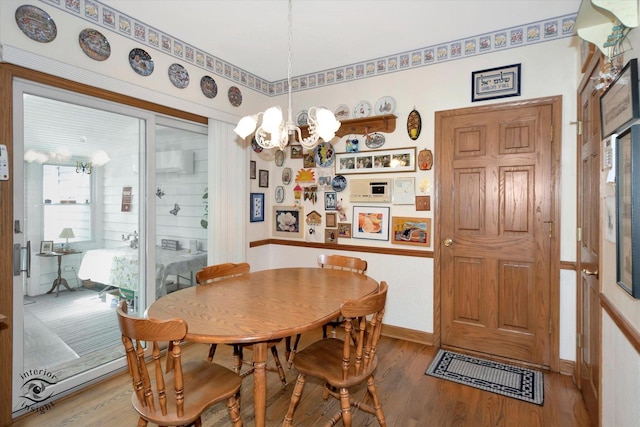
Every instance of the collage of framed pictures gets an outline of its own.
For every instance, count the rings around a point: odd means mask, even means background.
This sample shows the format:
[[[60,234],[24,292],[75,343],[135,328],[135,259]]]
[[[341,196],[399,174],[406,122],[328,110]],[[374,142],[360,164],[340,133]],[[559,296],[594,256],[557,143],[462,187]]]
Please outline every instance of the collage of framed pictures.
[[[269,171],[267,170],[259,170],[259,181],[258,183],[260,188],[268,188],[269,186]]]
[[[294,238],[303,238],[303,225],[302,220],[304,216],[303,213],[303,209],[289,206],[273,206],[273,227],[272,231],[274,236]]]
[[[359,239],[367,239],[389,241],[389,235],[390,207],[353,206],[353,218],[352,237]]]
[[[431,239],[430,233],[431,227],[431,218],[399,217],[392,217],[392,228],[391,239],[392,243],[400,244],[424,246],[429,246]]]
[[[264,221],[264,193],[251,193],[250,198],[250,222],[259,222]]]
[[[410,147],[408,148],[354,152],[336,153],[335,170],[335,175],[374,173],[414,172],[416,169],[416,147]]]

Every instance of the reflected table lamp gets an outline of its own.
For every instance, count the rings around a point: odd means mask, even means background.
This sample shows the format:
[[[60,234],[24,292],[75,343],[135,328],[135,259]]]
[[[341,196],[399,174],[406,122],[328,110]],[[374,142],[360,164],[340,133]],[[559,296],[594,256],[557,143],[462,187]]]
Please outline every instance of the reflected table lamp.
[[[74,238],[75,236],[73,231],[72,228],[64,228],[61,232],[59,236],[61,238],[65,238],[66,242],[63,246],[63,251],[69,251],[71,250],[69,246],[69,238]]]

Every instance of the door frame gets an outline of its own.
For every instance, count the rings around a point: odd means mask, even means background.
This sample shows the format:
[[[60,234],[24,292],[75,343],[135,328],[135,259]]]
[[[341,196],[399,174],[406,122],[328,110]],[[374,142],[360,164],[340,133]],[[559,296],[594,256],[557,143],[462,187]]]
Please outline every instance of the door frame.
[[[442,213],[438,202],[441,190],[450,183],[443,183],[438,166],[439,146],[442,140],[442,131],[439,118],[445,115],[479,113],[484,113],[506,109],[516,109],[520,107],[551,105],[552,109],[552,137],[551,152],[552,160],[551,169],[553,185],[551,199],[552,203],[551,216],[553,223],[553,235],[550,242],[550,293],[549,297],[550,323],[549,327],[550,339],[550,362],[549,369],[554,372],[560,372],[559,342],[560,338],[560,249],[561,185],[560,178],[561,156],[561,139],[562,95],[486,105],[439,111],[435,112],[434,166],[435,164],[434,200],[435,206],[434,249],[434,320],[433,345],[440,346],[442,337],[441,306],[441,276],[440,272],[441,264],[441,233],[438,218],[447,213]]]
[[[590,347],[596,345],[597,361],[591,361],[597,364],[600,376],[597,380],[598,389],[596,396],[589,390],[584,390],[582,374],[582,353],[586,340],[590,338],[584,332],[585,326],[583,321],[585,314],[583,303],[585,290],[582,284],[583,261],[581,252],[582,248],[582,240],[576,240],[576,285],[577,289],[576,298],[576,332],[580,339],[576,341],[576,360],[573,374],[575,382],[580,390],[586,405],[591,421],[597,426],[602,412],[602,400],[600,396],[602,389],[602,318],[600,294],[602,287],[602,276],[598,276],[598,286],[600,290],[597,294],[597,301],[590,301],[597,309],[598,313],[597,338],[596,342],[589,342]],[[576,152],[576,181],[579,191],[581,187],[583,142],[589,126],[583,125],[591,118],[582,116],[583,112],[582,93],[587,85],[594,84],[591,78],[600,68],[605,56],[597,49],[591,59],[576,92],[577,100],[577,118],[580,125],[580,132],[577,137]],[[583,213],[582,204],[584,200],[579,196],[581,192],[577,191],[576,208],[576,223],[579,228],[583,222],[582,217]],[[602,272],[602,242],[602,230],[597,238],[598,246],[598,270]],[[597,147],[602,158],[602,147],[601,142]],[[602,211],[599,212],[598,221],[602,216]],[[602,200],[602,191],[598,198]]]
[[[6,316],[6,322],[0,322],[0,390],[8,391],[8,396],[12,396],[13,324],[14,320],[13,307],[13,256],[12,252],[13,240],[13,213],[14,209],[13,190],[13,155],[13,80],[18,78],[98,98],[189,121],[208,125],[208,118],[183,111],[83,84],[11,64],[0,63],[0,110],[4,112],[0,117],[0,144],[6,145],[9,162],[9,180],[0,181],[0,283],[5,284],[0,286],[0,314]],[[12,410],[11,399],[0,399],[0,425],[10,425],[12,421]]]

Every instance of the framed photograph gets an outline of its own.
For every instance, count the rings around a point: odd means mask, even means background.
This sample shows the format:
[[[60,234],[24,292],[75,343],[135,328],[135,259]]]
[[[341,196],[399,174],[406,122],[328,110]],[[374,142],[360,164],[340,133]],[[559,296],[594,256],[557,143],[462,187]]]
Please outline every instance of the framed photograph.
[[[325,210],[336,210],[337,202],[336,192],[331,191],[333,192],[325,192],[324,199]]]
[[[416,196],[415,199],[416,211],[429,211],[430,209],[430,196]]]
[[[277,150],[274,155],[275,161],[276,166],[283,166],[285,159],[285,152],[282,150]]]
[[[429,218],[401,217],[392,217],[392,227],[391,242],[395,244],[400,244],[424,246],[430,246],[431,238],[431,219]]]
[[[311,152],[304,153],[302,157],[303,159],[303,167],[306,168],[314,168],[316,167],[316,163],[314,153],[313,151],[309,151]]]
[[[269,171],[267,170],[259,170],[259,187],[266,188],[270,187],[269,186]]]
[[[297,208],[289,206],[273,206],[273,235],[278,237],[301,238],[303,237],[303,223],[302,221],[304,217],[302,208]]]
[[[352,232],[351,234],[352,228],[352,224],[350,223],[339,223],[338,226],[338,236],[342,238],[351,238],[352,236]]]
[[[41,241],[40,253],[44,253],[53,252],[53,241]]]
[[[332,184],[332,174],[328,171],[324,170],[324,168],[320,168],[318,171],[318,176],[317,180],[318,184],[318,189],[321,191],[330,191],[333,189]]]
[[[256,161],[252,161],[254,160],[250,161],[250,179],[256,179]]]
[[[631,122],[640,117],[640,112],[638,88],[638,70],[637,59],[634,58],[628,62],[617,77],[609,86],[600,98],[602,139],[604,139],[613,133],[619,133],[627,127]]]
[[[264,193],[250,193],[250,222],[259,222],[264,221]]]
[[[616,149],[616,254],[616,279],[618,284],[634,298],[640,298],[640,178],[640,125],[633,125],[619,136]]]
[[[416,170],[416,148],[414,147],[396,149],[354,152],[336,153],[335,174],[338,175],[371,173],[413,172]]]
[[[415,203],[415,181],[414,177],[405,177],[403,178],[395,178],[393,181],[393,189],[392,198],[393,204],[400,205],[411,205]]]
[[[293,159],[299,159],[303,158],[303,149],[301,145],[297,144],[291,144],[290,147],[290,158]]]
[[[521,92],[521,63],[511,65],[472,72],[471,78],[472,96],[472,102],[515,96],[520,96]]]
[[[338,235],[338,230],[335,228],[330,228],[332,229],[327,228],[326,230],[325,228],[325,243],[337,243]]]
[[[389,217],[390,207],[385,207],[353,206],[353,219],[352,238],[389,241]]]
[[[325,216],[326,227],[329,228],[333,228],[337,227],[337,215],[334,211],[334,213],[326,213]]]

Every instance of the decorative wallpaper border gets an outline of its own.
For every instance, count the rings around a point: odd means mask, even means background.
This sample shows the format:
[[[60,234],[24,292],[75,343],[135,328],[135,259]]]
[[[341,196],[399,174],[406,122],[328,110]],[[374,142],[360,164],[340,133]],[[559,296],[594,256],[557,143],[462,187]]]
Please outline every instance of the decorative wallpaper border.
[[[416,49],[295,77],[291,79],[292,91],[299,91],[357,80],[475,56],[573,36],[577,14],[574,13],[518,26]],[[252,90],[271,96],[280,95],[288,91],[287,79],[270,82],[238,67],[177,38],[103,4],[96,0],[40,0],[40,1],[105,29],[136,41],[143,45],[161,52],[237,83]]]

